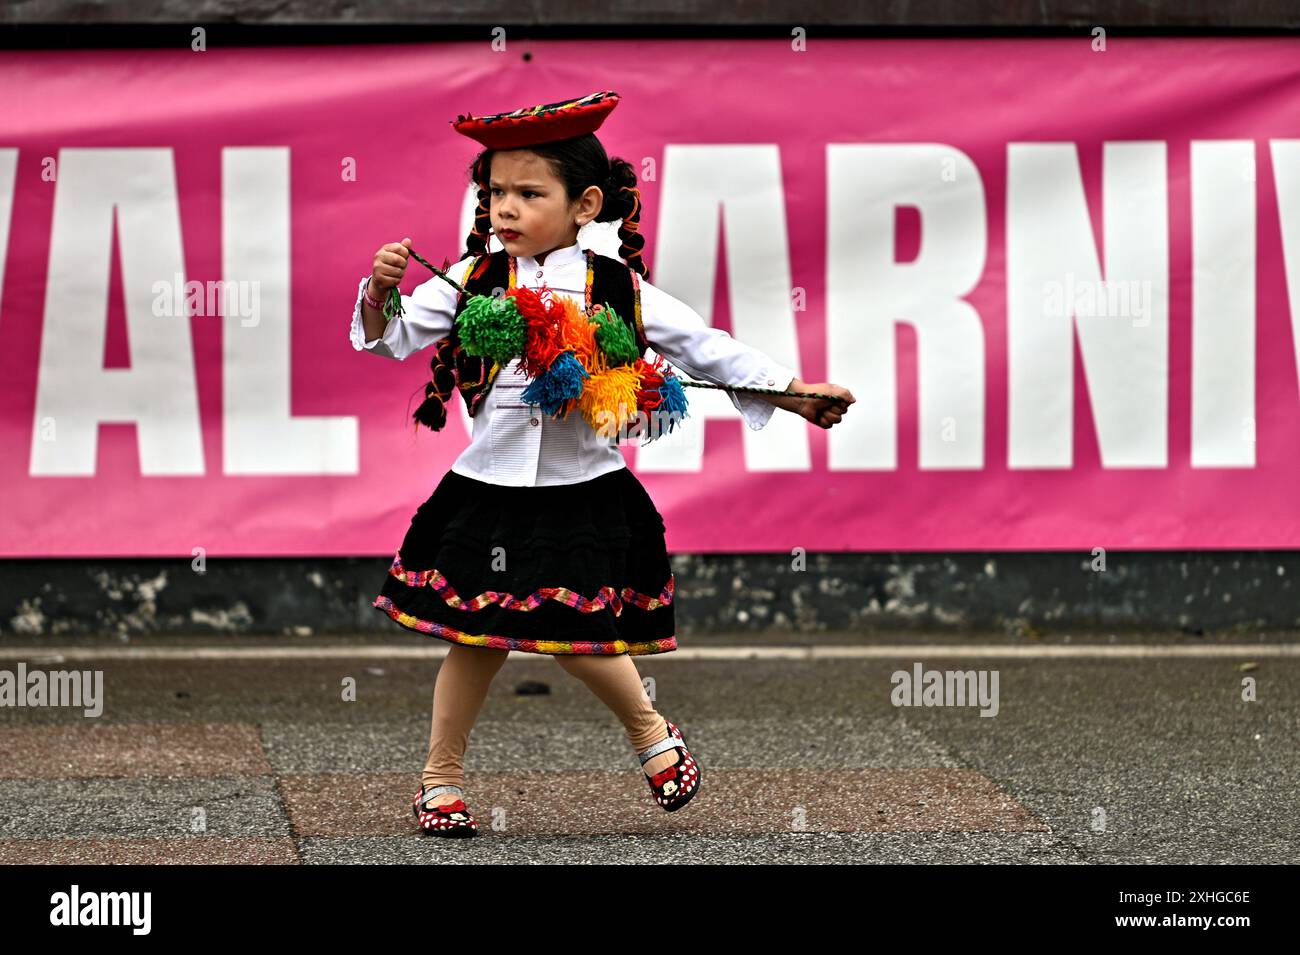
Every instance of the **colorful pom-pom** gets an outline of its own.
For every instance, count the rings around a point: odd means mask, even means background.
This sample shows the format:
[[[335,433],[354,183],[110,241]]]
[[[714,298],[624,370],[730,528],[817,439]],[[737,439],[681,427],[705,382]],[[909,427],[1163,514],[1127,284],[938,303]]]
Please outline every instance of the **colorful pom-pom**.
[[[629,327],[612,308],[605,306],[595,313],[592,320],[596,327],[595,336],[606,357],[609,367],[630,364],[640,357],[641,352]]]
[[[578,406],[589,425],[603,437],[614,439],[627,424],[635,422],[637,414],[637,391],[639,380],[635,367],[625,365],[611,368],[591,375],[584,384],[582,393],[578,400]]]
[[[526,336],[526,321],[520,313],[515,297],[505,295],[498,297],[475,295],[468,300],[457,320],[457,330],[465,352],[472,356],[485,357],[503,366],[523,352]]]
[[[687,416],[687,400],[681,383],[661,356],[657,356],[653,364],[640,359],[634,364],[640,378],[640,386],[637,394],[638,410],[645,416],[644,443],[648,443],[663,434],[672,432],[677,424]]]
[[[566,350],[572,351],[577,359],[590,374],[594,375],[604,371],[607,365],[604,353],[600,347],[595,334],[600,326],[590,320],[577,303],[566,297],[556,296],[555,306],[559,311],[558,323],[560,328],[561,340]]]
[[[519,358],[519,371],[527,377],[540,378],[564,350],[557,313],[548,301],[532,289],[520,286],[506,293],[515,297],[520,312],[526,323],[525,343],[523,353]]]
[[[521,395],[526,403],[538,405],[547,415],[563,419],[576,406],[590,426],[604,437],[614,438],[644,422],[647,441],[672,430],[687,413],[685,390],[661,355],[652,363],[643,360],[634,333],[613,309],[601,305],[590,317],[576,301],[566,296],[545,294],[520,286],[498,297],[472,295],[457,319],[457,332],[466,354],[487,358],[502,366],[517,358],[521,373],[533,379]],[[439,410],[431,399],[423,410],[431,420]]]
[[[533,380],[522,393],[523,400],[529,404],[538,404],[545,413],[554,417],[566,418],[574,400],[580,397],[584,389],[584,382],[590,376],[571,352],[564,352],[558,356],[547,371]]]
[[[639,379],[637,397],[638,411],[647,412],[656,408],[661,400],[660,390],[666,370],[663,356],[656,356],[655,363],[650,363],[639,357],[633,364]]]
[[[688,415],[688,405],[684,389],[678,377],[670,371],[664,380],[660,389],[661,401],[653,413],[653,422],[652,435],[664,434],[664,427],[669,432]]]
[[[551,308],[546,299],[536,290],[523,286],[518,286],[506,291],[505,295],[513,299],[520,314],[530,323],[537,322],[549,323],[551,319]]]

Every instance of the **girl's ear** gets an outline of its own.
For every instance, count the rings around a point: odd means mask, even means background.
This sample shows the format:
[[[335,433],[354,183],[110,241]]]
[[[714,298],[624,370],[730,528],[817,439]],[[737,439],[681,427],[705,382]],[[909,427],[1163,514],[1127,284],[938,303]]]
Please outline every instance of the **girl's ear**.
[[[579,199],[576,217],[581,224],[595,220],[603,207],[604,195],[598,186],[593,185],[586,188]]]

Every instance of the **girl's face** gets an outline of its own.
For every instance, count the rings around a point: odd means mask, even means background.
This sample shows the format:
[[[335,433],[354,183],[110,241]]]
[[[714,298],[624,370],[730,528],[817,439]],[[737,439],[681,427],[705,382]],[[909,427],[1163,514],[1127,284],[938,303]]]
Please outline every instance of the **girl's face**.
[[[553,173],[548,162],[529,149],[495,151],[490,161],[489,206],[492,227],[510,256],[540,257],[557,248],[569,246],[575,242],[580,225],[592,220],[601,208],[603,196],[599,187],[591,186],[574,203],[568,200],[563,183]]]

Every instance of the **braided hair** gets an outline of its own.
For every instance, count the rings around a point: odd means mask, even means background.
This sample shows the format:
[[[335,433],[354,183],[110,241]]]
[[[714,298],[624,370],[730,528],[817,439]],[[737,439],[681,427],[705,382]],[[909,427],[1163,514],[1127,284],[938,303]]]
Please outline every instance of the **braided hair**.
[[[643,260],[644,237],[639,232],[641,200],[635,166],[621,157],[610,158],[594,132],[567,139],[532,145],[526,148],[545,159],[558,179],[563,183],[569,200],[573,201],[592,185],[600,189],[604,197],[602,208],[593,221],[604,222],[622,220],[618,231],[620,242],[619,255],[629,267],[648,280],[648,270]],[[466,239],[466,255],[486,255],[491,227],[489,179],[493,149],[487,148],[476,156],[469,169],[470,178],[478,187],[475,221]]]

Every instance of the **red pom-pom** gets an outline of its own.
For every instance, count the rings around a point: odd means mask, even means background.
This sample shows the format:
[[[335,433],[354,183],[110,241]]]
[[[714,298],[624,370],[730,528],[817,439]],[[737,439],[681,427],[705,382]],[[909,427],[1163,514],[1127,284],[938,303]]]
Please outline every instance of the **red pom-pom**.
[[[526,321],[526,331],[524,352],[519,361],[520,371],[527,376],[535,378],[545,373],[558,355],[564,350],[551,302],[536,290],[524,287],[517,287],[506,292],[513,297],[520,312]]]
[[[657,408],[663,399],[660,391],[668,371],[664,357],[657,355],[653,364],[639,357],[632,364],[640,379],[637,393],[637,410],[648,412]]]

